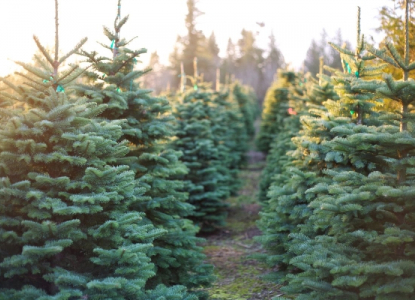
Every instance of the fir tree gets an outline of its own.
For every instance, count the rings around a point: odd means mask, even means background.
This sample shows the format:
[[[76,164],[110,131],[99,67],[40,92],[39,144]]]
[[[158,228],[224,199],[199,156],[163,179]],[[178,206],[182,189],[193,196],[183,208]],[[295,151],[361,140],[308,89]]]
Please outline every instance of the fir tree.
[[[411,221],[412,205],[407,202],[412,190],[412,168],[409,162],[413,138],[411,132],[411,115],[407,108],[411,101],[408,95],[413,88],[413,82],[408,80],[408,72],[414,67],[409,64],[408,53],[408,42],[403,59],[392,44],[387,44],[387,49],[379,51],[366,44],[366,50],[384,61],[402,69],[404,74],[403,80],[394,81],[391,75],[384,75],[384,82],[377,80],[364,80],[375,74],[383,66],[373,67],[367,66],[371,55],[360,55],[365,43],[359,33],[358,48],[354,54],[344,48],[336,47],[345,59],[346,71],[351,75],[345,75],[343,82],[350,82],[348,93],[339,93],[340,99],[336,110],[330,108],[334,118],[342,110],[352,109],[351,113],[357,112],[357,116],[351,119],[350,123],[334,127],[331,131],[340,135],[325,143],[329,149],[331,158],[338,156],[338,163],[349,161],[350,168],[333,167],[325,173],[331,178],[327,185],[317,185],[310,190],[318,195],[310,205],[314,210],[309,226],[314,222],[314,227],[324,229],[324,233],[312,238],[299,235],[294,236],[292,249],[298,256],[290,262],[305,271],[297,277],[291,277],[289,290],[296,293],[300,292],[305,293],[297,299],[412,299],[413,279],[412,273],[413,261],[409,236],[414,235]],[[400,104],[402,112],[390,112],[375,105],[376,101],[386,97]]]
[[[78,85],[77,90],[78,94],[87,96],[91,101],[108,104],[108,109],[102,114],[103,118],[113,120],[126,119],[123,129],[123,134],[121,138],[129,141],[130,147],[129,157],[136,157],[136,162],[130,165],[135,174],[136,181],[146,189],[145,196],[147,200],[137,204],[134,209],[145,213],[147,223],[166,231],[165,235],[155,240],[150,251],[152,261],[156,266],[156,276],[149,280],[147,287],[152,288],[158,284],[162,283],[168,286],[178,284],[183,284],[203,298],[207,295],[202,292],[198,292],[194,289],[210,285],[213,279],[212,272],[212,266],[202,263],[205,258],[201,251],[201,247],[196,245],[201,239],[195,237],[197,229],[188,218],[193,212],[193,208],[187,201],[187,193],[183,181],[174,179],[187,173],[186,167],[180,160],[180,153],[171,149],[166,149],[166,144],[174,134],[171,108],[167,99],[152,96],[149,90],[142,89],[136,81],[143,76],[146,72],[136,70],[135,65],[140,54],[145,53],[145,48],[134,51],[127,48],[129,42],[120,36],[121,28],[128,21],[128,17],[120,18],[120,4],[113,32],[104,26],[104,32],[112,46],[102,45],[112,53],[111,57],[98,57],[96,52],[89,53],[81,52],[92,65],[93,71],[87,73],[90,83],[85,85]],[[100,78],[100,82],[95,81]]]
[[[330,99],[337,100],[338,98],[328,77],[322,74],[322,57],[320,63],[320,79],[318,84],[312,77],[308,77],[308,81],[304,103],[303,112],[300,119],[301,123],[301,129],[296,136],[292,138],[294,150],[286,154],[286,159],[279,163],[279,172],[274,174],[270,179],[269,188],[267,192],[269,199],[264,205],[258,225],[263,232],[262,236],[258,238],[267,250],[266,254],[257,256],[272,267],[278,264],[278,270],[267,275],[273,281],[282,281],[288,272],[296,272],[296,268],[289,265],[289,261],[295,256],[289,251],[290,241],[288,237],[289,233],[303,232],[309,235],[315,232],[310,232],[309,228],[302,226],[310,217],[312,209],[307,206],[313,199],[314,193],[307,193],[308,189],[320,182],[322,170],[325,166],[324,159],[326,154],[321,144],[330,133],[329,129],[332,125],[327,115],[327,110],[322,104]]]
[[[219,158],[222,162],[223,166],[227,168],[229,172],[229,188],[232,195],[236,195],[240,187],[241,182],[238,177],[240,167],[246,162],[246,153],[248,149],[248,135],[245,120],[237,100],[233,95],[228,87],[225,87],[212,94],[212,101],[219,113],[215,117],[215,119],[212,123],[212,130],[219,153]]]
[[[256,145],[259,150],[263,152],[268,153],[271,147],[271,144],[275,137],[275,135],[281,133],[283,120],[289,115],[287,109],[289,108],[284,109],[288,100],[288,90],[287,88],[291,82],[295,79],[295,75],[292,71],[288,76],[283,76],[283,70],[279,70],[278,73],[277,78],[267,91],[264,102],[261,119],[261,124],[257,139],[256,140]]]
[[[224,144],[218,131],[218,127],[214,127],[215,123],[220,117],[218,107],[212,102],[213,92],[204,83],[194,84],[194,89],[189,89],[179,96],[180,100],[178,104],[175,108],[174,114],[176,118],[176,126],[177,130],[176,137],[171,144],[172,149],[183,152],[182,160],[190,172],[180,177],[188,182],[187,190],[189,191],[189,202],[196,207],[195,212],[192,218],[200,227],[202,232],[208,232],[216,230],[218,227],[223,226],[226,216],[226,209],[227,205],[224,201],[230,194],[230,189],[229,184],[232,180],[228,167],[228,161],[223,161],[220,159],[226,157],[229,152],[228,147]],[[218,125],[223,126],[219,122]]]
[[[2,276],[1,293],[7,299],[52,299],[52,294],[57,299],[68,299],[75,296],[88,296],[91,300],[104,296],[119,299],[144,296],[144,283],[155,274],[148,253],[152,239],[164,232],[142,223],[142,213],[129,211],[134,202],[142,201],[143,190],[135,186],[133,174],[126,166],[109,166],[129,152],[126,143],[115,142],[121,135],[121,126],[116,123],[97,122],[91,119],[104,110],[105,106],[86,103],[85,98],[70,102],[64,94],[58,94],[49,88],[49,96],[41,100],[44,104],[8,121],[0,134],[1,146],[2,205],[1,215],[3,235],[0,267]]]
[[[128,141],[118,142],[123,134],[122,128],[124,121],[108,121],[95,119],[108,107],[78,97],[68,98],[62,85],[76,67],[71,68],[61,73],[58,69],[59,65],[69,54],[58,60],[58,27],[57,0],[56,5],[56,44],[55,61],[35,38],[38,46],[50,64],[49,68],[40,69],[25,65],[31,76],[26,87],[7,84],[16,91],[17,95],[2,95],[27,104],[27,111],[11,118],[0,132],[0,167],[2,203],[0,213],[2,240],[0,271],[2,278],[0,285],[0,299],[70,299],[77,298],[100,299],[104,298],[123,299],[198,299],[187,294],[184,286],[167,287],[160,285],[153,290],[148,290],[145,283],[156,273],[150,258],[153,239],[164,234],[165,230],[156,228],[143,219],[144,213],[134,210],[138,203],[145,200],[145,188],[138,185],[134,178],[134,174],[125,163],[131,163],[134,158],[125,158],[128,151]],[[32,78],[48,76],[51,67],[53,71],[50,81],[45,80],[39,84]],[[72,73],[72,80],[77,78]]]
[[[232,90],[233,96],[237,101],[244,120],[246,130],[249,138],[253,138],[255,134],[255,130],[254,123],[257,117],[259,110],[256,97],[254,95],[253,91],[246,86],[244,86],[238,82],[235,82],[231,88]]]
[[[264,118],[260,133],[257,142],[260,145],[265,145],[265,141],[269,141],[270,150],[267,156],[267,164],[261,175],[259,198],[262,202],[267,199],[267,193],[272,181],[273,176],[277,174],[282,174],[284,166],[287,160],[287,151],[295,149],[291,139],[297,134],[300,126],[299,119],[299,113],[303,110],[303,105],[305,89],[304,90],[306,79],[302,74],[289,71],[284,72],[280,71],[277,86],[284,86],[274,90],[274,100],[271,104],[272,110],[268,110],[268,107],[264,107]],[[274,118],[275,122],[271,122]]]

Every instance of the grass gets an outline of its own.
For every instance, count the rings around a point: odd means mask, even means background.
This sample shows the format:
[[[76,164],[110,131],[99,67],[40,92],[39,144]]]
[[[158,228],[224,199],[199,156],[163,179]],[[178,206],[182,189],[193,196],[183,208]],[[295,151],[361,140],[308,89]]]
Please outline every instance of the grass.
[[[263,263],[249,257],[254,254],[263,252],[261,245],[254,241],[254,237],[260,234],[255,222],[259,219],[258,213],[261,208],[257,201],[257,195],[261,171],[265,163],[262,159],[258,160],[261,155],[254,153],[254,161],[251,160],[247,167],[240,172],[240,177],[243,183],[243,185],[238,195],[227,200],[230,206],[229,213],[226,226],[216,233],[207,237],[203,252],[207,255],[209,262],[215,266],[215,273],[217,280],[212,287],[208,289],[211,300],[269,300],[281,294],[279,290],[280,286],[266,281],[261,277],[271,270]]]

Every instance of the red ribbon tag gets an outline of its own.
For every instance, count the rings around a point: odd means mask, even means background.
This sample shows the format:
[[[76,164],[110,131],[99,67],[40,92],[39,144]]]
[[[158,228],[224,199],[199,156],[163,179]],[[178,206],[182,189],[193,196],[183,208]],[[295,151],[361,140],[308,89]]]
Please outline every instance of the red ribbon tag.
[[[287,110],[289,115],[297,115],[297,112],[292,108],[288,108],[288,110]]]

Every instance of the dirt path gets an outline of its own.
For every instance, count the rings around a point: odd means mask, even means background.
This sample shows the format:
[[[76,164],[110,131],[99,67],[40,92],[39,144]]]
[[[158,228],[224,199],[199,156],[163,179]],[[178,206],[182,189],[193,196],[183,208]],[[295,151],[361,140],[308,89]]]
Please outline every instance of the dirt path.
[[[254,223],[259,217],[260,206],[257,202],[257,194],[259,186],[259,178],[265,163],[263,154],[255,151],[249,151],[249,163],[246,169],[241,171],[240,176],[243,182],[243,186],[238,195],[227,200],[230,205],[230,210],[227,222],[227,226],[213,235],[205,237],[207,240],[204,246],[204,251],[210,261],[215,267],[215,273],[217,280],[213,287],[209,288],[210,299],[215,300],[269,300],[274,297],[281,294],[279,291],[279,286],[264,280],[261,277],[270,271],[265,265],[250,257],[250,255],[263,252],[261,245],[253,239],[261,233]]]

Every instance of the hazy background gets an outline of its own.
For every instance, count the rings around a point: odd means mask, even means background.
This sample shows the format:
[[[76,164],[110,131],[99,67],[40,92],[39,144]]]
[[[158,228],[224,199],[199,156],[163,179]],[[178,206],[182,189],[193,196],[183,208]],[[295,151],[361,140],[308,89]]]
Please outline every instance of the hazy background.
[[[256,47],[264,50],[261,55],[266,56],[271,31],[275,37],[275,44],[282,53],[286,63],[297,69],[301,68],[313,39],[319,42],[323,29],[327,32],[327,41],[333,40],[340,28],[342,40],[349,41],[354,48],[356,37],[356,17],[357,5],[361,7],[361,27],[366,36],[372,36],[377,43],[382,38],[374,30],[379,24],[378,15],[380,7],[393,5],[392,0],[296,0],[292,1],[282,0],[199,0],[196,7],[204,14],[196,19],[196,26],[207,38],[214,32],[221,59],[225,57],[229,37],[235,44],[241,37],[241,31],[245,29],[253,34]],[[122,0],[121,16],[130,15],[130,19],[121,32],[122,36],[129,38],[135,36],[139,37],[130,45],[131,49],[148,48],[148,53],[142,56],[143,67],[148,66],[150,59],[150,53],[157,51],[160,64],[166,66],[170,65],[169,56],[175,47],[178,35],[186,36],[185,17],[188,11],[186,0]],[[30,61],[36,48],[32,38],[33,34],[37,35],[43,44],[52,46],[54,42],[54,0],[14,0],[12,1],[1,1],[2,5],[0,12],[0,26],[2,30],[2,45],[0,49],[0,75],[5,75],[13,71],[15,66],[10,60]],[[89,37],[85,50],[102,50],[96,41],[108,43],[102,32],[103,24],[111,28],[116,15],[117,0],[61,0],[59,4],[60,30],[60,49],[64,52],[69,51],[82,37]],[[170,79],[165,79],[162,84],[168,86]]]

